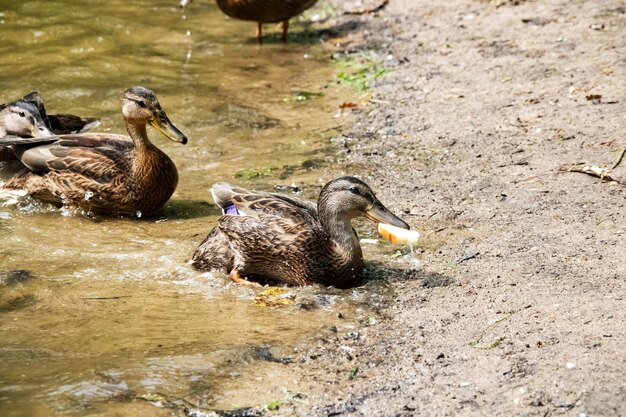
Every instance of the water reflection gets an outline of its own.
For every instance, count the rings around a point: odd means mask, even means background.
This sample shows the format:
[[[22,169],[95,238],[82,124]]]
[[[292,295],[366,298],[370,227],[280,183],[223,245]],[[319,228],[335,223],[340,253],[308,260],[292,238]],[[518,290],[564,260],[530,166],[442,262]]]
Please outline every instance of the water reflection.
[[[189,145],[180,148],[150,132],[153,141],[174,160],[181,179],[177,191],[156,219],[144,220],[84,216],[24,197],[0,195],[0,414],[4,416],[73,415],[172,415],[168,410],[153,407],[160,393],[205,407],[225,408],[261,404],[282,384],[281,363],[265,360],[256,353],[269,348],[275,358],[290,357],[290,351],[331,326],[349,326],[388,293],[378,284],[343,292],[314,287],[295,289],[296,302],[284,308],[261,308],[253,304],[255,291],[230,285],[223,274],[197,273],[186,264],[196,245],[202,240],[220,213],[210,202],[209,185],[224,180],[267,190],[278,184],[306,198],[315,198],[322,184],[337,174],[330,169],[334,148],[328,145],[336,124],[332,114],[348,93],[335,87],[325,46],[302,43],[256,45],[249,23],[227,20],[209,0],[203,6],[209,12],[188,13],[185,20],[173,0],[97,0],[86,2],[43,0],[0,3],[1,102],[12,100],[32,90],[40,90],[48,107],[56,112],[99,116],[103,121],[98,131],[125,132],[120,111],[121,93],[131,85],[144,85],[155,90],[173,122],[189,135]],[[302,91],[315,93],[310,100],[293,100]],[[13,174],[5,167],[0,175],[0,181]]]

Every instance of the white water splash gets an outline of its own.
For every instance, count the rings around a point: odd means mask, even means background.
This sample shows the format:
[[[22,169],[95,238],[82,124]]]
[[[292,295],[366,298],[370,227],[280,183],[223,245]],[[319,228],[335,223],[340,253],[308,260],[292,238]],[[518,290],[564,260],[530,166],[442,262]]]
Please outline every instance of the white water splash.
[[[4,206],[11,206],[16,205],[22,201],[27,195],[26,191],[20,190],[8,190],[0,187],[0,203]]]
[[[412,244],[409,244],[410,252],[407,256],[409,258],[411,269],[418,269],[421,267],[421,263],[416,253]]]

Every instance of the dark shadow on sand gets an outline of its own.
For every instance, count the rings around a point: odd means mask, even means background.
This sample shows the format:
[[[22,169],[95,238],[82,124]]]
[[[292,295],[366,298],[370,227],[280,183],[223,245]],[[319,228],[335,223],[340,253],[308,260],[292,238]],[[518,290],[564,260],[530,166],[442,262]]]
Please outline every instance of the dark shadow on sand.
[[[367,262],[363,276],[363,281],[358,285],[364,285],[369,282],[382,280],[390,283],[402,281],[418,281],[423,288],[449,287],[455,283],[453,278],[442,274],[421,269],[407,268],[408,269],[395,268],[391,268],[383,265],[377,262]]]
[[[356,20],[351,20],[332,27],[320,29],[315,29],[311,26],[320,22],[299,22],[291,26],[287,39],[287,44],[297,44],[310,45],[317,44],[331,38],[340,37],[344,37],[347,33],[358,30],[362,23]],[[278,44],[282,43],[280,30],[273,31],[270,24],[266,24],[268,33],[262,36],[262,44]],[[249,43],[257,43],[256,37],[250,37],[244,42]]]

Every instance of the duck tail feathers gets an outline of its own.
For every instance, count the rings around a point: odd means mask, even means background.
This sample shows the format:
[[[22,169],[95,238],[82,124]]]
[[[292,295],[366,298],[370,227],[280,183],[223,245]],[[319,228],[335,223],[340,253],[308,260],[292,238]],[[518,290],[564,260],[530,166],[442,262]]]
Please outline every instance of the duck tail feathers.
[[[87,117],[89,118],[82,118],[85,123],[85,124],[81,129],[79,133],[82,133],[87,132],[94,129],[100,125],[101,123],[100,119],[91,117]]]

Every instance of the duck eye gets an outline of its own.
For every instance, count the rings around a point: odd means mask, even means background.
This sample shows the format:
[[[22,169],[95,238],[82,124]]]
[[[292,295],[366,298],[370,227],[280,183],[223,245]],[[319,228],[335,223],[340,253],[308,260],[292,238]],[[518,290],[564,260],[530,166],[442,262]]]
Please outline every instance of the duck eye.
[[[141,101],[137,101],[138,105],[143,108],[146,108],[147,107],[144,101],[140,100]]]
[[[354,186],[352,187],[351,188],[350,186],[349,191],[352,193],[356,195],[360,195],[361,194],[359,189],[357,188],[359,187]]]
[[[26,117],[25,113],[23,112],[19,112],[19,116],[22,117]]]

